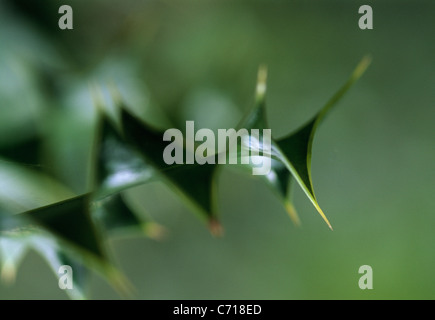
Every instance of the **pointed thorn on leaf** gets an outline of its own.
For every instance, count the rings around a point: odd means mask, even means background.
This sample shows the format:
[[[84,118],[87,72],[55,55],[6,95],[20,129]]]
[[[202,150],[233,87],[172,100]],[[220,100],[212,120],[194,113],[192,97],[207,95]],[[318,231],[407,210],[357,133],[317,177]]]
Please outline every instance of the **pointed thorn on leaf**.
[[[216,237],[222,237],[224,232],[223,228],[219,221],[216,219],[215,218],[211,218],[209,222],[209,229],[211,234]]]

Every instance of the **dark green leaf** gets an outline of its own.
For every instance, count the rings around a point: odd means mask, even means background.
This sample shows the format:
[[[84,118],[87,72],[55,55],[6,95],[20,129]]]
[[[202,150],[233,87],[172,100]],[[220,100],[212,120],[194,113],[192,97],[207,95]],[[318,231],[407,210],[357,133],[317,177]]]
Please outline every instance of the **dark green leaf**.
[[[214,178],[216,170],[216,165],[207,164],[202,166],[197,164],[188,164],[173,166],[167,165],[163,160],[163,151],[167,145],[163,140],[163,133],[154,130],[131,114],[123,107],[121,113],[122,124],[125,136],[128,142],[137,147],[145,159],[145,161],[149,161],[161,176],[172,185],[176,187],[176,191],[185,196],[193,206],[202,218],[204,218],[216,225],[215,192]]]
[[[311,174],[311,164],[312,146],[314,135],[319,124],[327,114],[350,88],[362,75],[370,63],[370,59],[366,56],[358,65],[348,80],[343,86],[328,102],[308,123],[294,133],[284,138],[280,139],[277,143],[279,147],[274,154],[285,164],[308,197],[330,228],[332,227],[321,209],[316,199],[312,183]]]
[[[121,237],[132,236],[136,234],[142,235],[146,235],[152,238],[157,239],[161,238],[164,233],[164,228],[149,220],[145,220],[136,214],[125,201],[120,193],[95,201],[93,205],[93,216],[95,220],[106,235],[107,236],[119,236]]]
[[[108,118],[107,116],[103,115],[99,125],[99,131],[95,148],[96,166],[96,176],[95,187],[98,197],[103,197],[142,183],[146,182],[152,178],[154,174],[154,170],[150,164],[147,164],[141,155],[133,148],[125,142],[115,126]]]
[[[96,231],[90,216],[89,207],[90,195],[83,195],[37,209],[28,211],[23,214],[39,225],[43,227],[48,231],[56,235],[87,252],[88,252],[103,260],[106,259],[99,236]]]

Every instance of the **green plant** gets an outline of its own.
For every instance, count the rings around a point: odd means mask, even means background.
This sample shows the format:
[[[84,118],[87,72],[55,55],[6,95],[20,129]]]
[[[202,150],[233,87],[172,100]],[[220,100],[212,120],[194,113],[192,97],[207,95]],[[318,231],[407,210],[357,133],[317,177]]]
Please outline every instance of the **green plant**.
[[[32,248],[44,256],[56,273],[60,265],[71,265],[75,271],[74,289],[67,292],[74,298],[86,298],[86,281],[89,270],[97,270],[122,294],[130,293],[130,285],[121,273],[112,265],[106,239],[116,234],[129,234],[137,231],[152,237],[159,236],[161,227],[152,221],[145,221],[132,210],[122,194],[124,190],[156,179],[162,180],[173,188],[207,224],[212,234],[218,236],[223,234],[216,208],[216,177],[220,165],[185,165],[169,166],[161,160],[165,144],[162,139],[162,132],[152,128],[127,109],[116,90],[112,89],[113,98],[117,107],[115,116],[110,117],[97,92],[93,94],[100,115],[93,157],[94,186],[91,192],[75,196],[54,180],[50,182],[55,192],[64,194],[66,200],[14,215],[9,214],[6,210],[0,211],[0,256],[2,264],[2,279],[9,280],[14,279],[17,266],[27,249]],[[299,225],[299,219],[291,199],[291,187],[296,182],[331,229],[331,225],[316,200],[311,177],[311,153],[313,138],[319,123],[368,67],[370,59],[366,57],[358,65],[348,80],[343,86],[312,119],[293,133],[278,140],[272,140],[272,173],[263,177],[281,201],[293,221]],[[266,69],[260,67],[255,104],[240,123],[238,128],[261,129],[268,128],[265,112]],[[15,187],[20,188],[19,164],[11,164],[3,174],[18,181]],[[32,177],[36,183],[49,178],[26,167],[26,178]],[[239,165],[245,169],[251,165]],[[36,188],[30,192],[38,192]]]

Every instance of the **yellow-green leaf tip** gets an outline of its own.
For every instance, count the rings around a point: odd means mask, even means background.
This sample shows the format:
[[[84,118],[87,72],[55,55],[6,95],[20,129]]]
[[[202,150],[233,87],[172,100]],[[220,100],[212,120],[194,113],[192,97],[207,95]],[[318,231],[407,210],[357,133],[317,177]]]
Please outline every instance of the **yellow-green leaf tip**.
[[[297,213],[293,205],[290,201],[286,201],[285,204],[285,208],[289,216],[292,221],[296,226],[300,227],[301,223],[301,222]]]
[[[327,223],[328,227],[333,231],[333,229],[329,221],[326,216],[323,212],[321,208],[320,208],[318,204],[315,204],[315,206],[318,212],[326,223]]]
[[[3,265],[1,271],[1,275],[0,277],[3,283],[8,284],[12,284],[15,282],[16,276],[16,269],[15,265],[11,262],[6,261]]]
[[[263,100],[266,93],[267,85],[267,66],[265,65],[260,65],[258,72],[257,84],[256,89],[256,97],[257,101]]]

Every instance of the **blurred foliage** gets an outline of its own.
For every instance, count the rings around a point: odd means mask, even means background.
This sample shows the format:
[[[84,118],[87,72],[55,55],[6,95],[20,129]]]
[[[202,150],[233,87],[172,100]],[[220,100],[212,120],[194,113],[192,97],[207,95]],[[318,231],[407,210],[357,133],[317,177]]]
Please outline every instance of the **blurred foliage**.
[[[3,266],[2,279],[14,280],[18,261],[29,259],[15,288],[0,287],[1,298],[63,296],[52,276],[45,276],[37,257],[23,258],[28,247],[41,252],[56,273],[60,264],[71,264],[77,271],[76,290],[69,292],[73,298],[87,297],[86,283],[96,291],[95,297],[112,297],[104,284],[92,279],[83,266],[90,263],[119,289],[126,292],[124,277],[106,262],[106,256],[119,263],[143,298],[197,298],[368,297],[356,287],[358,265],[370,264],[375,268],[375,289],[370,297],[432,297],[434,283],[429,273],[435,260],[431,252],[433,204],[428,200],[433,189],[433,127],[431,123],[435,49],[429,33],[434,27],[430,13],[434,6],[427,2],[375,5],[375,31],[362,33],[356,26],[358,2],[248,1],[225,2],[207,1],[92,1],[66,1],[74,7],[74,31],[62,31],[57,28],[59,2],[53,1],[2,0],[0,5],[0,209],[2,230],[26,225],[19,240],[12,237],[2,238],[0,244]],[[297,130],[300,123],[307,123],[342,82],[359,58],[370,51],[375,62],[368,78],[346,101],[348,111],[337,115],[335,126],[325,126],[324,137],[316,145],[319,162],[313,161],[313,171],[324,204],[334,216],[334,234],[327,235],[306,216],[303,231],[293,229],[272,212],[280,212],[262,185],[224,169],[217,192],[227,236],[217,244],[209,240],[183,210],[184,206],[156,181],[89,204],[89,192],[95,188],[93,160],[100,113],[94,107],[93,97],[98,96],[110,119],[116,119],[117,103],[112,97],[114,88],[118,90],[127,111],[151,128],[181,127],[186,120],[195,120],[200,127],[221,128],[235,127],[241,116],[254,104],[253,91],[258,64],[267,62],[269,69],[268,122],[278,140]],[[112,243],[112,249],[93,247],[93,254],[76,255],[82,241],[91,241],[92,230],[75,235],[68,226],[84,227],[88,209],[93,211],[101,229],[92,231],[112,237],[144,233],[154,239],[163,236],[162,224],[170,228],[171,239],[162,243],[133,239]],[[59,202],[66,212],[86,213],[81,219],[57,221],[48,205]],[[36,219],[48,230],[36,234],[29,219],[13,214],[39,208]],[[68,236],[60,242],[51,227],[60,223]],[[300,200],[301,210],[310,211]],[[295,203],[302,196],[295,192]],[[127,149],[126,157],[134,162]],[[40,275],[35,279],[35,267]]]

